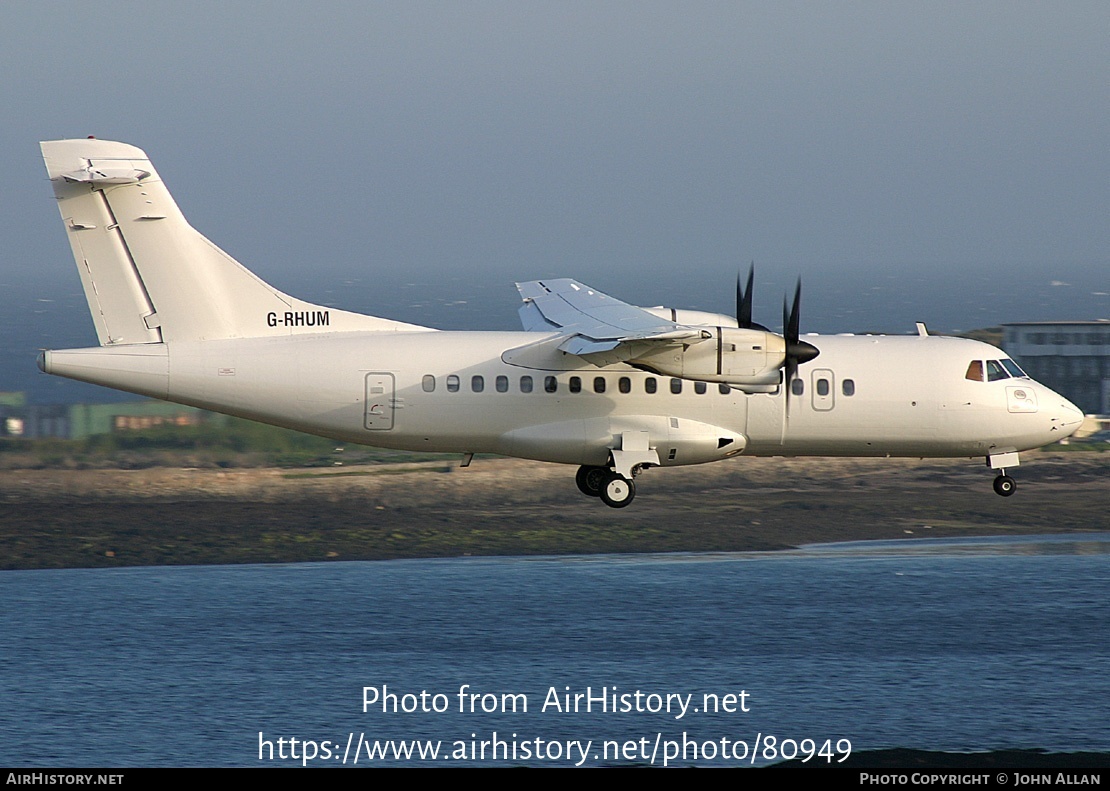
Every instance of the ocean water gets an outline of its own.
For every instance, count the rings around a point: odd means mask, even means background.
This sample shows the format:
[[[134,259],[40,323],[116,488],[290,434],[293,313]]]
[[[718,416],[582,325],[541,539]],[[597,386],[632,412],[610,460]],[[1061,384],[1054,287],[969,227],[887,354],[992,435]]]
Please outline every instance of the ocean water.
[[[1110,751],[1110,534],[969,540],[916,540],[811,546],[791,552],[427,560],[314,564],[0,572],[0,765],[33,767],[443,764],[576,765],[759,765],[791,753],[834,764],[845,752],[888,747],[969,751],[1008,748]]]

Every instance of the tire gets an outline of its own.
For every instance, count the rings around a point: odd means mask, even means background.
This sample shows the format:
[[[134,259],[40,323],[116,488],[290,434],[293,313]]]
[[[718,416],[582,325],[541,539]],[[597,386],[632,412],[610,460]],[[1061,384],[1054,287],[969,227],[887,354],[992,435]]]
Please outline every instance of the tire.
[[[577,470],[575,481],[580,491],[588,496],[595,497],[599,497],[606,476],[609,472],[607,468],[587,465],[583,465]]]
[[[1005,475],[1000,475],[993,481],[993,486],[994,490],[998,495],[1006,497],[1011,496],[1016,490],[1016,481],[1012,477]]]
[[[635,497],[635,486],[633,482],[613,473],[609,473],[600,490],[599,496],[606,505],[613,508],[622,508],[628,506]]]

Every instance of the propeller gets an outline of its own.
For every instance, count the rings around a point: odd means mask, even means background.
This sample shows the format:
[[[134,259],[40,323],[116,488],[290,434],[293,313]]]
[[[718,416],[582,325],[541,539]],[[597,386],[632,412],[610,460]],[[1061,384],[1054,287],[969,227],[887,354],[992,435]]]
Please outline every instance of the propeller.
[[[792,382],[796,378],[799,365],[812,360],[819,355],[819,350],[810,343],[800,340],[800,304],[801,282],[799,277],[796,288],[792,308],[788,311],[787,301],[784,296],[783,311],[783,335],[786,346],[784,366],[784,381],[786,388],[786,412],[789,416],[789,405],[792,388]]]
[[[787,301],[784,296],[783,313],[783,337],[785,342],[784,381],[786,389],[785,407],[788,418],[792,381],[796,378],[799,365],[810,361],[819,356],[819,350],[810,343],[800,340],[800,304],[801,282],[800,277],[795,290],[792,308],[788,307]],[[742,285],[741,277],[738,272],[736,288],[736,313],[738,327],[742,329],[754,329],[770,332],[766,327],[752,321],[754,261],[749,270],[746,286]]]

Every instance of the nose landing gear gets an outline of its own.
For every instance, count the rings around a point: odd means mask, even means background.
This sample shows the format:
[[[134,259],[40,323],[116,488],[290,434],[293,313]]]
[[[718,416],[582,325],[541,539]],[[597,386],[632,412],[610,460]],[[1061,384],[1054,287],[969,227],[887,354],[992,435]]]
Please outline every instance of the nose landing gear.
[[[1015,451],[996,451],[986,457],[986,465],[993,470],[997,470],[998,474],[993,483],[994,490],[999,496],[1008,497],[1013,495],[1017,487],[1016,481],[1007,474],[1007,469],[1019,466],[1019,454]]]

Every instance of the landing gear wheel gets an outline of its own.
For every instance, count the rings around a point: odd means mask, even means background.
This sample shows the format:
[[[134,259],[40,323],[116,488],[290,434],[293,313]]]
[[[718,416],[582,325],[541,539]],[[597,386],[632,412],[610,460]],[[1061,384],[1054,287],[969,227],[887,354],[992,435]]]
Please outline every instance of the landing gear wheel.
[[[635,497],[635,486],[632,481],[610,472],[604,481],[599,493],[601,500],[607,505],[613,508],[622,508],[628,506]]]
[[[583,465],[577,470],[575,481],[580,491],[588,496],[595,497],[600,497],[602,487],[606,477],[609,473],[608,468],[595,466]]]
[[[1005,474],[997,476],[993,483],[994,490],[998,495],[1006,497],[1011,496],[1016,490],[1016,480]]]

